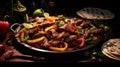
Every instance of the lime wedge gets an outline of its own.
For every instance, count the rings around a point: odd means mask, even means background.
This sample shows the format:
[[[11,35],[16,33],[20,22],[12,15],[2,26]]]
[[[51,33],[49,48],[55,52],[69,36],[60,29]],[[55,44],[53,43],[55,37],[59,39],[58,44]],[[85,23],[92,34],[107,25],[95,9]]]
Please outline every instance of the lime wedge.
[[[46,17],[50,16],[49,13],[45,12],[44,13],[44,17]]]
[[[33,28],[33,26],[32,25],[27,23],[23,23],[23,26],[26,28]]]

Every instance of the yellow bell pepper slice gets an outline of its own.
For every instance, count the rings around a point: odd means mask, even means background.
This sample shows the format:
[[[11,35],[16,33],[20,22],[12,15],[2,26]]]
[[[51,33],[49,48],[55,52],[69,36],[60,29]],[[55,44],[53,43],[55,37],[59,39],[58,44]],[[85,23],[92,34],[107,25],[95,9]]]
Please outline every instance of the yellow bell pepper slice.
[[[42,36],[42,37],[30,40],[25,41],[30,44],[35,43],[36,43],[43,40],[44,38],[45,40],[45,36]]]
[[[55,25],[53,25],[49,27],[45,28],[45,32],[47,32],[49,30],[57,27],[57,25],[53,24]]]
[[[57,39],[61,38],[65,33],[65,31],[61,32],[58,36]]]
[[[64,43],[64,47],[62,48],[50,46],[49,49],[55,51],[64,52],[68,47],[68,45],[65,41]]]

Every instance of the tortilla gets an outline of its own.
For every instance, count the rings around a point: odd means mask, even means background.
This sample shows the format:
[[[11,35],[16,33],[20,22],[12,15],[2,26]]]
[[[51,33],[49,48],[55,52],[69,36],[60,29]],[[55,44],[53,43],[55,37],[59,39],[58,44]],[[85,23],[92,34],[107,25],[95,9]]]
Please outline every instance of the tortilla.
[[[114,14],[108,10],[104,9],[98,8],[86,7],[88,8],[84,8],[78,11],[77,10],[77,15],[81,16],[83,18],[87,19],[91,19],[104,20],[113,19],[114,18]]]
[[[111,39],[109,40],[103,44],[102,49],[102,53],[111,58],[118,60],[120,60],[120,39]]]

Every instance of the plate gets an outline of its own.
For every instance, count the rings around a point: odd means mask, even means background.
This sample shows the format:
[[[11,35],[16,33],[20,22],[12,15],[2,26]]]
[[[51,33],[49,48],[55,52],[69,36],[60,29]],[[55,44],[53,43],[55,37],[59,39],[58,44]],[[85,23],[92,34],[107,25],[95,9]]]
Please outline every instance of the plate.
[[[118,38],[113,38],[115,39],[110,39],[104,43],[103,42],[102,48],[103,49],[101,49],[103,54],[110,58],[117,60],[119,60],[120,62],[120,39]]]

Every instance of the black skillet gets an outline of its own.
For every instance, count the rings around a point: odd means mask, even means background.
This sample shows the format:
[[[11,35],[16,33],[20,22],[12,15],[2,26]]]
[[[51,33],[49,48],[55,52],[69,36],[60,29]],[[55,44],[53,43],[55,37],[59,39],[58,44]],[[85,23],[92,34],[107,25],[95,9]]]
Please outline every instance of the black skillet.
[[[23,43],[17,38],[14,39],[20,44],[23,45],[28,48],[32,50],[38,51],[38,52],[51,53],[71,53],[84,50],[88,49],[98,44],[101,39],[99,37],[97,41],[93,41],[88,43],[89,44],[80,49],[71,51],[61,52],[54,51],[41,49],[33,47],[25,43]],[[15,34],[22,28],[22,24],[17,23],[13,23],[15,24],[11,25],[10,29],[11,29],[14,34]]]
[[[100,42],[105,41],[108,36],[106,35],[104,38],[100,36],[97,37],[99,38],[95,41],[91,41],[87,43],[86,44],[85,46],[79,49],[70,51],[60,52],[48,50],[38,48],[28,45],[30,44],[22,43],[18,38],[14,37],[14,45],[16,48],[17,49],[21,52],[27,54],[40,56],[51,57],[57,57],[55,56],[60,57],[62,57],[60,56],[65,57],[63,56],[68,57],[72,56],[72,59],[74,56],[74,59],[77,54],[77,56],[81,54],[80,53],[84,52],[84,51],[89,49],[92,48],[93,48],[99,44]],[[18,23],[13,23],[15,24],[12,24],[10,28],[14,35],[23,27],[22,24]]]

